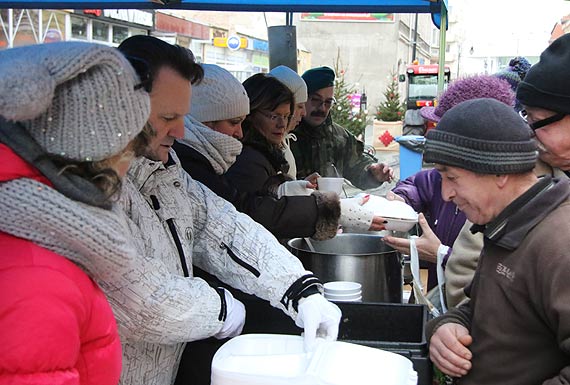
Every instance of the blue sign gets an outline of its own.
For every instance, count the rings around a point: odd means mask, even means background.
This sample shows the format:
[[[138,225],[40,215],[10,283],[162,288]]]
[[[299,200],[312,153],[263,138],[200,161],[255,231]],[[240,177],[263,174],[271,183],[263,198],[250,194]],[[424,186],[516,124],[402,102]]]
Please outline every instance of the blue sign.
[[[268,47],[268,42],[266,41],[254,39],[252,39],[253,41],[253,49],[256,50],[266,52],[268,52],[269,48]]]

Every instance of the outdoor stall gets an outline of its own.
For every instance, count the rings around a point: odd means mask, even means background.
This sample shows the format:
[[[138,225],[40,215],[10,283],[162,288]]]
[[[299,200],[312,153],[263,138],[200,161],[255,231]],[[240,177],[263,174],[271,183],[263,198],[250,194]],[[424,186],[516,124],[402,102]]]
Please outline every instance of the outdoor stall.
[[[400,254],[381,243],[378,233],[361,236],[348,234],[337,239],[320,251],[311,250],[312,245],[303,244],[303,238],[289,245],[291,251],[301,259],[311,260],[312,265],[305,268],[317,270],[316,264],[320,264],[321,271],[333,274],[335,270],[353,273],[352,280],[361,280],[362,294],[356,302],[337,301],[343,313],[340,327],[339,340],[397,353],[411,360],[418,377],[418,385],[432,384],[432,370],[428,355],[426,339],[423,329],[429,315],[424,305],[402,304],[403,262]],[[181,9],[227,11],[250,11],[287,12],[287,26],[292,24],[291,12],[316,12],[320,11],[349,13],[360,12],[430,13],[434,24],[438,26],[447,24],[447,0],[248,0],[147,0],[101,0],[0,0],[0,9],[24,9],[28,8],[43,9]],[[244,333],[300,334],[301,329],[296,328],[286,315],[262,301],[244,295],[242,299],[248,310]],[[10,38],[17,26],[12,18],[2,21],[2,26]],[[440,34],[440,46],[445,48],[445,27]],[[441,48],[439,64],[444,63],[445,50]],[[438,70],[443,73],[443,64]],[[272,61],[272,65],[283,64]],[[443,89],[443,75],[442,82],[439,89]]]

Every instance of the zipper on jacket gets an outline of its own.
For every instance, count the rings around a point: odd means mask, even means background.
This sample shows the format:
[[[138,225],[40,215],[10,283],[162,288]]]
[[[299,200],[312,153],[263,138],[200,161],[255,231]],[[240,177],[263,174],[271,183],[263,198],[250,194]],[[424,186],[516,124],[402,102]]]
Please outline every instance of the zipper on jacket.
[[[177,233],[173,218],[165,220],[169,228],[176,246],[180,259],[183,272],[185,277],[189,277],[189,272],[188,267],[186,263],[186,260],[181,242],[179,237]]]
[[[220,314],[219,312],[218,320],[223,322],[226,320],[227,314],[227,305],[225,297],[225,292],[223,288],[219,287],[215,288],[214,288],[220,297],[221,303]]]
[[[259,278],[261,274],[260,273],[257,269],[248,263],[241,259],[235,254],[231,248],[224,243],[221,243],[220,247],[226,249],[228,254],[232,260],[244,268],[252,273],[255,277]]]
[[[173,218],[166,220],[168,226],[177,249],[179,256],[183,273],[185,277],[189,277],[189,272],[181,241],[176,230]],[[160,208],[159,199],[154,195],[150,195],[151,200],[153,209],[157,212]]]

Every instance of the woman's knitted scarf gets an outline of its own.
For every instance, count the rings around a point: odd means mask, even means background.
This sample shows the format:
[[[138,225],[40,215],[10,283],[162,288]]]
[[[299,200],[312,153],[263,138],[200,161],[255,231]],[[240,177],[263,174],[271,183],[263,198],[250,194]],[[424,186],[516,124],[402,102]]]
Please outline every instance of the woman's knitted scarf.
[[[129,238],[124,236],[126,226],[122,214],[73,201],[47,185],[32,179],[21,178],[0,183],[0,200],[2,204],[2,215],[0,215],[0,231],[25,239],[63,256],[79,265],[89,274],[98,278],[98,282],[112,282],[132,265],[136,251]]]
[[[222,175],[231,167],[242,150],[242,145],[240,141],[228,135],[215,131],[198,121],[190,115],[185,115],[185,134],[184,138],[179,140],[179,142],[192,148],[204,156],[210,163],[214,169],[217,175]]]

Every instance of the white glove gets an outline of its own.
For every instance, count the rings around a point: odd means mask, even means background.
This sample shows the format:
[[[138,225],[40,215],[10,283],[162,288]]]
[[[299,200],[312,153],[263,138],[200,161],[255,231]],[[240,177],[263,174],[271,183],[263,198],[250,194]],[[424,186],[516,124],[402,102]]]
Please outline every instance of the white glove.
[[[367,205],[362,203],[363,197],[355,197],[353,198],[340,199],[341,209],[341,215],[339,221],[340,225],[348,232],[360,233],[367,232],[370,228],[374,215],[373,211]]]
[[[234,298],[230,291],[223,289],[226,303],[226,318],[220,331],[214,335],[215,338],[220,339],[235,337],[241,333],[245,322],[245,314],[246,314],[244,305],[238,300]]]
[[[284,196],[308,196],[312,194],[314,190],[306,187],[311,183],[306,180],[296,180],[294,181],[287,181],[280,184],[277,191],[277,197],[280,198]]]
[[[304,341],[305,351],[309,352],[313,350],[315,346],[317,336],[323,336],[328,340],[336,340],[338,336],[339,326],[342,314],[338,306],[327,300],[321,294],[314,294],[304,298],[300,299],[298,305],[298,314],[295,323],[299,327],[304,328]]]

